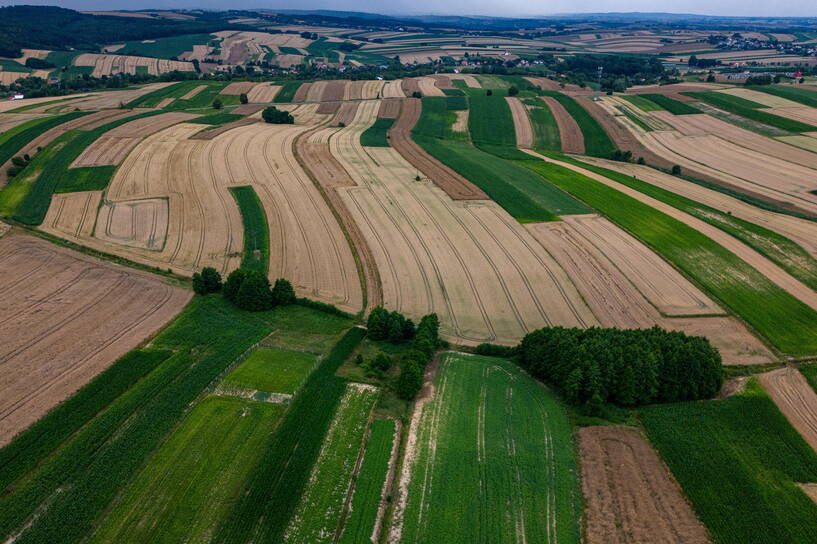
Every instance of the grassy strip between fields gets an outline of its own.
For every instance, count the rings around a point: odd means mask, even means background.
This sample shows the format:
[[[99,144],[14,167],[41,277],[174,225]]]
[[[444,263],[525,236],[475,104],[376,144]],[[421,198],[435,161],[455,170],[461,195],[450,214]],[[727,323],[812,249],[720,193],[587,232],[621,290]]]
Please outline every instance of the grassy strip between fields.
[[[281,542],[288,523],[309,480],[310,475],[337,406],[346,388],[346,382],[334,375],[342,363],[353,351],[366,333],[363,329],[354,327],[345,334],[311,375],[293,402],[263,455],[250,474],[244,493],[238,500],[229,515],[213,534],[213,541],[224,543],[242,543],[252,541]]]
[[[297,81],[288,81],[284,82],[281,88],[276,95],[273,102],[278,103],[288,103],[292,101],[298,89],[305,81],[295,80]]]
[[[716,542],[725,544],[764,543],[811,544],[817,531],[817,505],[795,484],[817,482],[817,455],[792,427],[756,381],[751,380],[745,391],[723,400],[688,403],[641,408],[640,414],[649,438],[661,454]]]
[[[21,172],[11,180],[0,196],[0,211],[21,222],[30,225],[40,225],[44,219],[54,193],[64,193],[105,189],[116,170],[116,166],[105,166],[70,168],[71,163],[91,144],[108,131],[132,120],[157,115],[159,111],[151,111],[123,118],[89,131],[71,130],[60,136],[34,157],[30,164]]]
[[[589,205],[647,244],[693,279],[706,291],[744,320],[783,353],[799,356],[817,354],[817,312],[776,285],[755,269],[709,238],[691,227],[651,207],[600,182],[562,166],[539,160],[517,162],[542,175],[545,179]]]
[[[358,476],[355,481],[353,498],[340,540],[340,544],[355,544],[368,542],[373,532],[380,503],[381,494],[387,476],[396,427],[395,421],[391,419],[375,419],[370,426],[370,433],[366,443],[364,456]]]
[[[753,86],[751,90],[762,92],[797,102],[809,107],[817,108],[817,91],[794,87],[773,85],[772,86],[760,85],[758,86]]]
[[[791,119],[786,118],[763,111],[764,106],[760,105],[753,102],[726,94],[713,91],[703,92],[684,92],[683,94],[706,102],[717,108],[779,129],[797,133],[817,131],[817,127]]]
[[[340,526],[346,497],[360,451],[363,444],[370,414],[380,394],[376,388],[349,384],[340,402],[326,436],[311,478],[289,523],[286,542],[294,544],[311,544],[322,541],[326,535],[336,534]]]
[[[622,94],[617,96],[629,102],[640,109],[645,112],[660,111],[664,109],[663,107],[641,95],[630,95]]]
[[[183,312],[152,341],[152,349],[170,350],[172,354],[85,426],[32,473],[16,483],[12,491],[0,497],[0,536],[7,538],[16,531],[24,529],[15,542],[21,544],[43,542],[73,543],[83,541],[94,527],[94,521],[135,474],[204,389],[254,343],[267,336],[276,327],[320,333],[327,320],[349,323],[343,319],[297,306],[280,307],[268,312],[252,313],[241,311],[218,295],[195,297]],[[46,507],[32,520],[31,515],[47,503]]]
[[[388,136],[388,131],[396,120],[388,118],[378,118],[373,125],[360,134],[360,143],[362,146],[377,147],[390,147]]]
[[[529,116],[534,132],[534,148],[551,151],[561,151],[561,139],[559,130],[552,112],[546,103],[537,99],[525,99],[524,103],[528,106]]]
[[[615,145],[602,127],[580,104],[571,97],[557,91],[541,91],[542,95],[551,97],[558,101],[562,105],[578,124],[583,135],[586,154],[604,158],[609,158],[616,149]]]
[[[239,206],[244,230],[244,246],[241,267],[259,271],[265,274],[268,272],[270,255],[269,240],[269,229],[266,215],[260,200],[251,185],[228,188]]]
[[[583,162],[570,157],[564,157],[565,161],[602,175],[679,209],[721,229],[758,251],[810,287],[817,289],[817,260],[795,242],[777,233],[761,226],[728,214],[672,192],[640,180],[629,175]]]
[[[661,94],[642,94],[644,95],[639,95],[642,100],[646,100],[658,105],[660,109],[666,110],[675,115],[700,114],[700,110],[691,105]]]

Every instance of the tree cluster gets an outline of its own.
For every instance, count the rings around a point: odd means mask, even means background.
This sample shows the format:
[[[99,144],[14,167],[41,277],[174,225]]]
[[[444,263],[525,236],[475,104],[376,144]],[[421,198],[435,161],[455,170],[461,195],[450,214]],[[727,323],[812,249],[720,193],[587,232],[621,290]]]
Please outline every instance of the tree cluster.
[[[273,124],[294,124],[294,118],[290,112],[283,110],[279,110],[274,106],[269,106],[262,111],[262,117],[265,122]]]
[[[205,267],[201,273],[194,273],[192,280],[194,292],[197,294],[204,295],[220,291],[222,288],[222,279],[220,274],[214,267]]]
[[[709,398],[718,393],[723,381],[720,353],[705,338],[688,336],[681,332],[664,330],[659,328],[632,330],[595,328],[587,329],[552,327],[534,331],[525,336],[516,351],[519,364],[534,376],[560,390],[569,403],[586,407],[592,412],[597,412],[606,402],[626,407],[661,402],[675,402]]]
[[[279,277],[271,287],[270,281],[263,272],[239,268],[230,273],[226,280],[222,284],[221,277],[215,269],[209,267],[193,275],[193,285],[195,293],[203,295],[223,290],[224,297],[240,308],[249,311],[262,311],[272,309],[273,307],[294,304],[298,301],[291,283],[285,279]]]
[[[768,74],[763,75],[751,76],[746,79],[745,84],[746,86],[759,85],[771,85],[773,81],[772,76]]]
[[[390,312],[382,307],[376,307],[371,312],[367,321],[368,337],[373,340],[378,341],[387,341],[393,344],[399,344],[413,339],[415,335],[415,326],[412,320],[407,318],[397,311]]]
[[[358,354],[355,360],[356,365],[357,365],[364,369],[367,376],[372,377],[380,377],[391,368],[392,364],[391,357],[380,351],[371,361],[365,361],[362,354]]]
[[[433,356],[439,344],[439,321],[436,314],[428,314],[421,319],[416,329],[410,348],[403,357],[401,361],[401,370],[396,385],[397,396],[406,400],[413,399],[422,388],[424,369]]]

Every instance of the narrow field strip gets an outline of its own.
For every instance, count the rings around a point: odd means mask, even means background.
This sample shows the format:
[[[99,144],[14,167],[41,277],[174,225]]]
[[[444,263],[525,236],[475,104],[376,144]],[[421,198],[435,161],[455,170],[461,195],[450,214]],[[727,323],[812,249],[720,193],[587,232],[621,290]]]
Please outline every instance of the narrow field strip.
[[[269,229],[266,215],[259,199],[252,186],[238,186],[229,188],[241,212],[244,234],[243,254],[241,267],[262,272],[266,274],[268,270],[270,257],[269,242]]]
[[[541,91],[544,96],[555,100],[562,105],[569,114],[576,122],[580,128],[584,142],[584,153],[594,156],[609,158],[616,149],[616,147],[602,127],[575,99],[560,92],[554,91]],[[562,133],[563,142],[566,136]]]
[[[340,528],[344,506],[352,481],[369,422],[370,414],[379,395],[379,389],[367,385],[350,383],[341,399],[319,455],[307,486],[294,513],[284,538],[284,542],[294,543],[315,544],[323,542],[334,542]]]
[[[790,423],[813,449],[817,451],[817,394],[803,375],[797,369],[790,367],[785,367],[774,371],[762,374],[757,379]]]
[[[578,487],[570,427],[564,412],[548,391],[507,361],[454,353],[443,354],[430,399],[414,411],[409,439],[416,445],[407,450],[403,472],[410,475],[405,498],[401,497],[397,509],[405,502],[405,511],[398,511],[398,525],[394,526],[388,542],[422,543],[427,542],[532,542],[567,543],[580,541]]]

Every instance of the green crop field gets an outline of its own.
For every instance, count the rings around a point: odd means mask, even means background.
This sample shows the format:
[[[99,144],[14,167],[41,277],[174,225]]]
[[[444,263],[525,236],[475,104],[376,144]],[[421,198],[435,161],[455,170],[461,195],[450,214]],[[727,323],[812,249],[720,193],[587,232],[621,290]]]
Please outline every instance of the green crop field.
[[[817,131],[817,127],[763,111],[765,106],[745,99],[714,91],[688,92],[681,93],[703,101],[723,110],[782,130],[793,132],[812,132]]]
[[[408,453],[403,471],[411,470],[407,501],[402,523],[402,542],[414,544],[445,542],[544,542],[579,543],[581,535],[579,522],[581,503],[571,425],[564,410],[550,392],[509,362],[500,359],[449,353],[442,357],[435,381],[435,395],[422,409],[417,434],[416,451]]]
[[[350,483],[363,442],[370,414],[380,393],[376,388],[357,384],[349,384],[341,398],[308,485],[303,494],[288,527],[285,542],[307,544],[332,543],[339,528]]]
[[[746,391],[723,400],[698,402],[641,408],[640,414],[649,438],[657,448],[716,542],[727,544],[763,543],[778,544],[812,543],[817,532],[817,505],[795,484],[799,482],[817,482],[817,455],[793,428],[758,384],[753,379],[747,386]]]
[[[388,131],[396,120],[385,118],[378,118],[373,125],[360,134],[360,143],[362,146],[381,147],[390,147],[388,136]]]
[[[504,96],[495,95],[491,96],[479,95],[469,97],[470,109],[468,124],[471,139],[478,148],[483,144],[516,147],[516,139],[514,123],[510,109]]]
[[[335,42],[330,42],[324,37],[319,38],[321,39],[312,42],[306,48],[311,56],[326,57],[328,62],[339,62],[339,55],[337,50],[341,43]]]
[[[664,109],[657,103],[650,100],[643,95],[632,95],[620,94],[619,97],[631,103],[643,111],[647,112],[654,111],[659,111]]]
[[[371,536],[374,529],[382,492],[387,476],[396,428],[395,420],[390,419],[374,419],[370,426],[370,433],[365,446],[365,451],[362,463],[354,485],[354,490],[349,514],[345,522],[340,540],[340,544],[363,544],[371,541]]]
[[[101,520],[99,528],[88,542],[94,543],[127,542],[135,543],[168,542],[203,542],[240,494],[248,473],[258,460],[284,410],[282,405],[211,395],[197,404],[126,490],[108,514]]]
[[[4,164],[17,154],[28,143],[47,131],[61,124],[71,120],[88,114],[90,112],[74,112],[66,114],[52,117],[35,119],[28,121],[0,134],[0,165]]]
[[[203,116],[189,120],[188,122],[193,123],[213,125],[220,125],[241,119],[244,117],[237,114],[222,112]]]
[[[651,102],[659,106],[659,108],[670,112],[675,115],[698,114],[702,112],[700,110],[689,104],[668,97],[660,94],[646,94],[642,95],[639,95],[641,99]]]
[[[194,45],[206,45],[214,38],[209,34],[187,34],[162,38],[158,38],[151,42],[146,43],[140,40],[136,41],[125,42],[125,47],[116,51],[116,54],[152,57],[167,59],[178,57],[183,53],[187,51],[192,51]]]
[[[257,348],[235,369],[223,380],[223,384],[271,393],[286,393],[291,394],[298,390],[317,363],[316,357],[310,354],[297,351],[273,348]]]
[[[296,80],[297,81],[287,81],[283,83],[282,87],[275,96],[273,102],[278,103],[288,103],[292,101],[298,89],[304,82]]]
[[[542,150],[557,151],[561,151],[561,142],[560,133],[553,114],[547,104],[540,100],[536,99],[526,99],[525,103],[530,106],[529,111],[529,116],[534,132],[534,148]]]
[[[238,204],[244,229],[244,241],[241,267],[256,270],[267,274],[270,256],[269,243],[269,228],[266,215],[262,205],[252,186],[230,187],[230,191]]]
[[[459,136],[454,133],[451,128],[457,117],[455,110],[449,108],[448,105],[449,98],[441,97],[424,97],[422,100],[422,112],[420,117],[413,130],[413,134],[423,136],[436,138],[459,139],[467,139],[467,135]]]
[[[554,91],[541,91],[541,94],[555,99],[562,105],[578,124],[584,137],[585,151],[588,155],[606,158],[609,158],[616,149],[615,145],[599,123],[577,102],[572,98],[560,92]]]
[[[817,108],[817,91],[804,88],[785,86],[772,85],[772,86],[761,85],[759,86],[753,86],[752,90],[762,92],[773,95],[803,104],[810,107]]]
[[[96,521],[176,426],[193,401],[235,360],[251,346],[277,328],[312,333],[350,323],[343,318],[300,307],[280,307],[268,312],[251,313],[239,310],[218,294],[204,297],[195,297],[183,312],[151,342],[151,348],[169,351],[170,355],[80,429],[32,471],[14,482],[0,498],[0,534],[4,539],[21,530],[16,543],[54,542],[69,543],[84,541],[96,527]],[[45,504],[49,505],[32,520],[31,515]],[[299,413],[299,421],[306,423]]]
[[[745,321],[779,350],[790,355],[811,355],[817,353],[817,313],[812,309],[773,283],[758,271],[718,244],[691,227],[637,200],[599,182],[567,168],[547,162],[530,160],[518,162],[541,174],[544,178],[592,207],[644,242],[684,272],[708,292]]]
[[[190,80],[192,81],[183,81],[164,87],[143,95],[126,104],[126,108],[145,107],[155,107],[163,100],[167,98],[177,98],[186,94],[199,85],[198,81]]]
[[[811,287],[817,290],[817,260],[798,244],[774,231],[723,212],[636,178],[632,176],[577,160],[566,156],[564,160],[619,182],[692,215],[721,229],[744,242],[779,265],[795,277]]]
[[[807,380],[812,388],[817,392],[817,363],[812,363],[799,366],[798,369],[804,376]]]

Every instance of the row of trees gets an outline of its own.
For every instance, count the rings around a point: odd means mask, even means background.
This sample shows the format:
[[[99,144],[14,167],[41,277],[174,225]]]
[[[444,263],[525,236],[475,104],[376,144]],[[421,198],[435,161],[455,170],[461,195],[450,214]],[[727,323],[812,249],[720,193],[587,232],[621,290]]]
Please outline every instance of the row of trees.
[[[437,315],[433,313],[425,316],[420,320],[411,343],[410,349],[406,352],[401,361],[401,370],[396,385],[397,396],[406,400],[414,399],[422,388],[424,369],[433,356],[439,345],[439,321]]]
[[[569,403],[586,407],[592,412],[598,411],[606,402],[626,407],[665,402],[678,402],[712,397],[719,391],[723,380],[720,354],[704,337],[689,337],[681,332],[664,330],[659,328],[632,330],[593,328],[587,329],[552,327],[528,333],[516,349],[518,363],[534,376],[558,389]]]
[[[226,281],[222,283],[221,275],[212,267],[205,267],[202,272],[193,274],[193,288],[196,293],[202,295],[223,291],[224,297],[240,308],[250,311],[262,311],[272,309],[273,307],[293,304],[298,301],[291,283],[285,279],[279,277],[271,287],[270,281],[263,272],[239,268],[230,273]]]

